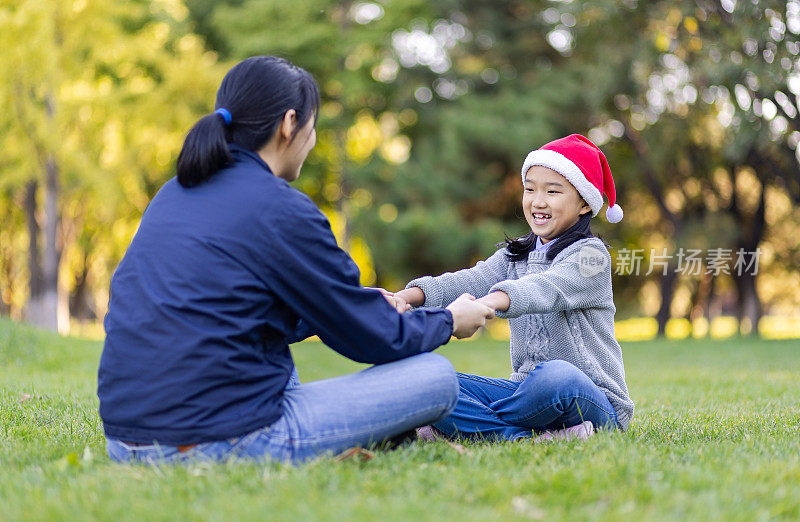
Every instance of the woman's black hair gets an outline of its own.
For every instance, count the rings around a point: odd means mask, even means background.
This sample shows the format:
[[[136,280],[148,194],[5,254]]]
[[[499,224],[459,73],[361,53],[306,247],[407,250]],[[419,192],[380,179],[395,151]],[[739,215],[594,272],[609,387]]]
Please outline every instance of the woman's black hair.
[[[590,224],[593,213],[587,212],[579,217],[578,221],[557,238],[553,240],[553,245],[548,248],[546,252],[546,260],[551,261],[563,250],[578,240],[586,238],[596,237],[592,234]],[[499,247],[506,247],[507,250],[506,255],[510,261],[521,261],[527,259],[528,254],[536,245],[537,237],[532,231],[525,235],[517,238],[510,238],[507,236],[505,241],[497,245]]]
[[[296,112],[298,124],[292,137],[313,117],[315,124],[320,104],[319,88],[311,74],[281,58],[269,56],[255,56],[247,59],[234,66],[225,76],[217,93],[215,108],[228,110],[231,117],[229,122],[220,114],[212,112],[197,121],[187,135],[177,161],[177,179],[183,187],[191,187],[203,183],[232,161],[229,142],[249,151],[257,151],[271,139],[287,111],[293,108]]]

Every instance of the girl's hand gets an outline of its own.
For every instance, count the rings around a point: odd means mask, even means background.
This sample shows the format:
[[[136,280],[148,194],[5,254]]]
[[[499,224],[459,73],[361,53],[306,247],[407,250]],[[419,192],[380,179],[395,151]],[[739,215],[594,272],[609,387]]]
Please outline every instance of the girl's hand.
[[[380,291],[389,304],[393,306],[399,313],[403,313],[411,309],[411,307],[404,299],[389,291],[385,289],[378,287],[373,288]]]
[[[503,312],[508,310],[510,306],[510,299],[506,293],[502,291],[496,291],[477,300],[478,301],[496,310]]]
[[[480,327],[485,325],[486,321],[494,317],[494,309],[487,306],[477,301],[474,296],[467,294],[463,294],[450,304],[447,308],[452,313],[453,319],[453,335],[459,339],[472,336]]]
[[[403,299],[395,294],[396,295],[388,295],[384,294],[384,296],[387,300],[399,313],[403,313],[411,309],[411,306]]]
[[[422,306],[425,302],[425,294],[420,288],[416,287],[411,287],[395,293],[394,296],[401,298],[406,302],[412,306]]]

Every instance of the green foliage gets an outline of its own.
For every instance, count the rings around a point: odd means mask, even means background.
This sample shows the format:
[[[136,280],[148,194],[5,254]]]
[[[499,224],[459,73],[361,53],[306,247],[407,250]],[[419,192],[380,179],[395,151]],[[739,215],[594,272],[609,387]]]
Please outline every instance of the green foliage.
[[[10,129],[0,134],[5,163],[0,183],[9,201],[20,200],[24,182],[41,178],[45,163],[52,160],[60,171],[60,215],[44,217],[61,220],[60,244],[64,246],[61,276],[68,291],[87,266],[90,283],[101,296],[100,310],[104,306],[103,289],[131,238],[139,218],[158,187],[172,175],[173,166],[186,131],[200,115],[210,110],[222,72],[213,53],[206,50],[201,39],[187,31],[187,10],[179,0],[155,2],[119,2],[110,0],[85,2],[47,1],[3,2],[0,6],[0,45],[7,50],[0,58],[0,66],[6,72],[0,80],[0,99],[6,109],[0,113],[0,128]],[[16,275],[6,302],[18,308],[25,286],[22,271],[12,270]],[[20,244],[26,228],[15,227],[11,240]],[[0,261],[6,272],[17,260],[4,256]]]
[[[7,321],[0,321],[0,482],[0,518],[7,520],[94,519],[105,520],[244,519],[313,520],[438,520],[456,517],[461,520],[524,519],[616,520],[622,519],[789,520],[800,518],[800,416],[797,411],[800,359],[795,342],[692,341],[624,343],[627,380],[638,411],[629,432],[600,434],[585,442],[536,446],[529,444],[467,444],[463,456],[444,443],[422,444],[377,456],[366,463],[323,458],[298,468],[277,464],[202,464],[156,468],[114,465],[106,459],[95,391],[99,343],[45,334]],[[452,342],[440,350],[461,371],[503,377],[508,373],[508,344],[480,340]],[[310,381],[361,369],[318,343],[302,343],[293,348],[302,380]]]
[[[108,280],[151,196],[172,173],[183,135],[198,116],[210,110],[214,91],[227,66],[251,54],[279,54],[314,73],[324,97],[318,124],[318,143],[295,186],[311,195],[330,217],[341,243],[360,263],[366,282],[395,287],[417,275],[461,268],[488,254],[503,237],[527,232],[520,210],[519,168],[526,153],[554,138],[580,131],[601,144],[612,165],[625,220],[610,226],[600,214],[592,228],[616,248],[733,248],[750,242],[774,253],[759,275],[759,294],[768,311],[794,312],[798,285],[800,173],[796,154],[800,131],[796,1],[765,0],[729,3],[689,1],[513,1],[371,2],[252,0],[190,0],[65,2],[59,1],[0,1],[0,42],[3,46],[0,102],[7,110],[0,114],[0,222],[1,313],[19,314],[26,300],[27,238],[21,207],[24,182],[42,177],[43,163],[52,155],[60,169],[63,187],[61,203],[62,284],[77,297],[87,286],[102,315]],[[659,287],[658,276],[614,278],[619,308],[627,314],[652,313],[640,304]],[[702,303],[701,281],[680,280],[677,289],[693,295],[672,307],[675,315],[692,315],[685,302]],[[766,230],[757,238],[758,193],[766,193]],[[735,283],[725,276],[717,290]]]

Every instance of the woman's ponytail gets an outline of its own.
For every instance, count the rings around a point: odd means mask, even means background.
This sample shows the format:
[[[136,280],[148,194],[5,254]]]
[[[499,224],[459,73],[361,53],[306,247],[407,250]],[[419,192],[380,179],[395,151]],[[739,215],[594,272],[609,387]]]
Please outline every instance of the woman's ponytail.
[[[248,151],[257,152],[271,139],[288,110],[295,110],[299,124],[295,130],[295,134],[312,118],[315,125],[320,102],[319,89],[313,77],[306,71],[281,58],[269,56],[257,56],[246,59],[234,66],[224,77],[217,94],[215,104],[218,108],[212,113],[200,119],[188,133],[177,161],[177,180],[184,187],[192,187],[203,183],[235,160],[228,143]]]
[[[177,160],[177,180],[184,187],[192,187],[206,181],[233,160],[226,139],[226,126],[230,121],[230,114],[227,112],[227,118],[220,112],[225,109],[220,109],[214,113],[204,116],[193,126],[187,135]]]

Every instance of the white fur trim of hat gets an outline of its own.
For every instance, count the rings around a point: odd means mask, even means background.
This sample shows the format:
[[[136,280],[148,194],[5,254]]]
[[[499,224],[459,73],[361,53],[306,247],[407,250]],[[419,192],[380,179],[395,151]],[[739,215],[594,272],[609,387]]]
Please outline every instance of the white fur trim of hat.
[[[521,173],[524,184],[526,172],[533,166],[541,166],[549,168],[564,176],[575,188],[592,210],[592,215],[596,217],[603,205],[603,197],[601,193],[586,177],[577,165],[567,157],[556,151],[544,149],[538,149],[529,153],[524,162]],[[606,214],[608,220],[614,222],[608,214],[613,209],[609,209]]]

